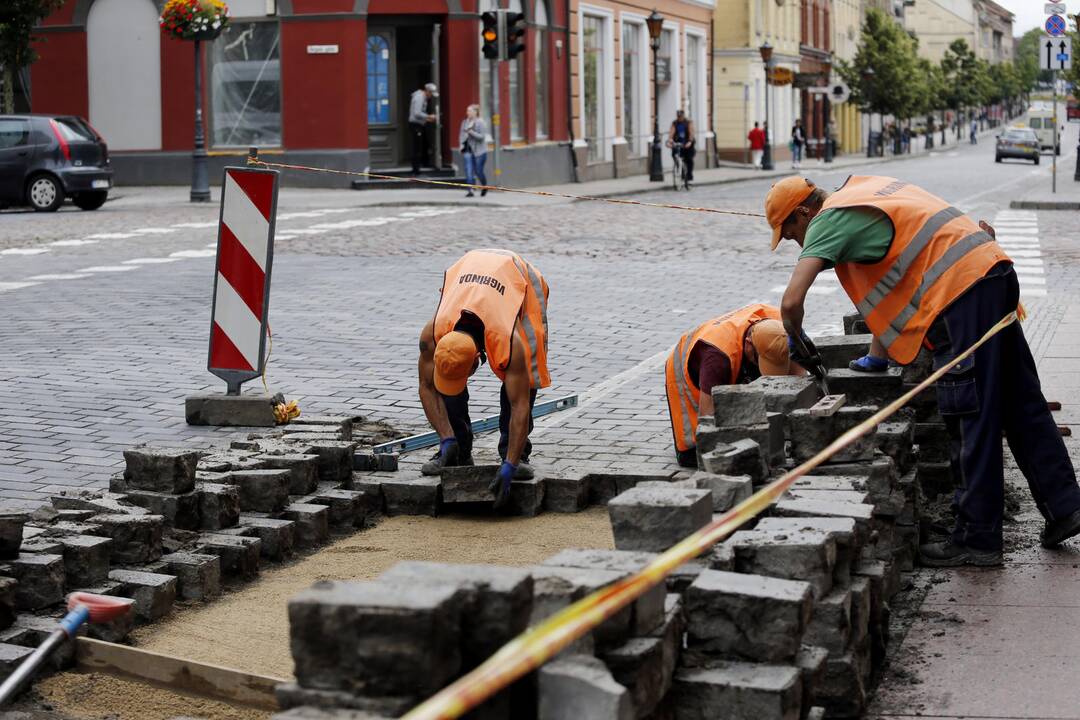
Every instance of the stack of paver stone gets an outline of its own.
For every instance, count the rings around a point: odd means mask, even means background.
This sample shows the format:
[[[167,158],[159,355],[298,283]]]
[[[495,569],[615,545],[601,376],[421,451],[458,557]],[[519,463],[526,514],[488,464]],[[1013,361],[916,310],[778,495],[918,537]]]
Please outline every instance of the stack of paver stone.
[[[207,601],[221,593],[223,581],[252,579],[266,562],[280,562],[300,550],[313,550],[328,542],[331,530],[349,531],[367,524],[380,510],[378,498],[355,487],[353,468],[395,470],[397,455],[372,455],[369,434],[361,428],[355,435],[353,418],[312,417],[299,424],[253,434],[220,452],[138,447],[125,451],[126,469],[111,479],[109,491],[57,495],[33,513],[0,513],[0,678],[5,675],[55,628],[67,593],[76,590],[135,598],[133,615],[105,625],[87,625],[89,636],[120,642],[136,623],[155,621],[171,611],[175,601]],[[53,661],[60,667],[72,661],[74,649],[70,646]]]
[[[888,639],[889,603],[899,587],[900,572],[911,569],[918,538],[918,485],[915,412],[908,412],[868,434],[801,479],[759,519],[689,564],[541,668],[484,705],[475,717],[603,720],[741,718],[789,720],[811,717],[859,717]],[[846,370],[847,362],[867,352],[869,335],[827,337],[817,343],[830,370],[830,391],[844,399],[825,398],[811,378],[775,377],[713,391],[715,417],[702,419],[698,429],[699,471],[666,477],[588,474],[571,482],[574,511],[592,501],[608,505],[617,550],[566,550],[531,568],[401,563],[371,583],[320,583],[289,603],[297,682],[280,689],[281,720],[395,717],[474,667],[504,641],[587,594],[628,576],[795,464],[814,456],[844,431],[860,423],[916,379],[897,368],[875,376]],[[442,476],[443,503],[481,499],[493,468],[456,472]]]

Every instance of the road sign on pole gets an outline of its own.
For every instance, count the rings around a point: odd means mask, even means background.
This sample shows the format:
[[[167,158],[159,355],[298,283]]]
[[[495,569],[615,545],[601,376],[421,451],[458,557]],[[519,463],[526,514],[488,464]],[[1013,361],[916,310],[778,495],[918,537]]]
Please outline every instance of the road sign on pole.
[[[1066,20],[1062,15],[1052,14],[1045,20],[1044,27],[1048,35],[1055,37],[1061,37],[1065,35],[1067,28]]]
[[[1048,3],[1044,5],[1044,11],[1048,14],[1066,14],[1066,3]]]
[[[1072,60],[1072,42],[1067,38],[1044,36],[1039,48],[1040,66],[1042,70],[1067,70],[1071,68]]]

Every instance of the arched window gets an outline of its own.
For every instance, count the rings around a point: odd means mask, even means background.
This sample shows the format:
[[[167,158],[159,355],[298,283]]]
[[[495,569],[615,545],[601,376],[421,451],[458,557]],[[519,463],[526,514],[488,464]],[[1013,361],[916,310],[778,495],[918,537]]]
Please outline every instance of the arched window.
[[[546,0],[535,0],[534,24],[535,28],[533,50],[536,96],[535,95],[536,132],[537,138],[546,138],[549,134],[549,84],[548,66],[549,18]]]

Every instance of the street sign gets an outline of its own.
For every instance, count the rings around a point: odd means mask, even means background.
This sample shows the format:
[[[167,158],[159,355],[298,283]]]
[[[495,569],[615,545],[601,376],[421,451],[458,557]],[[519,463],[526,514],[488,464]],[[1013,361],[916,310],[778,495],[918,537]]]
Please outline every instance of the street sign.
[[[1066,38],[1044,36],[1039,48],[1040,66],[1042,70],[1067,70],[1071,68],[1072,60],[1072,48],[1071,41]]]
[[[850,89],[843,81],[830,83],[829,92],[830,101],[835,104],[841,104],[847,101],[850,96]]]
[[[794,79],[794,73],[790,68],[780,67],[774,67],[771,72],[770,77],[770,83],[774,85],[787,85],[792,83]]]
[[[1060,37],[1065,35],[1067,28],[1066,20],[1063,16],[1055,14],[1049,16],[1046,20],[1044,26],[1048,35],[1055,37]]]
[[[1044,11],[1048,14],[1066,14],[1066,3],[1048,3],[1044,5]]]

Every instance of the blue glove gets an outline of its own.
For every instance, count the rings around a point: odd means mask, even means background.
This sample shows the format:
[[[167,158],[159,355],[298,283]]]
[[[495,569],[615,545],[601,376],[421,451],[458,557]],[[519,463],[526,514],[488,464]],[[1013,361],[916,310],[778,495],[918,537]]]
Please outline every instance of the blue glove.
[[[498,510],[507,504],[510,498],[510,493],[512,480],[517,468],[514,464],[504,460],[495,478],[489,485],[489,490],[495,497],[493,508]]]
[[[888,360],[884,358],[879,358],[868,354],[850,362],[848,367],[852,370],[862,372],[883,372],[887,370],[889,365]]]

